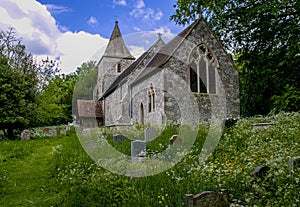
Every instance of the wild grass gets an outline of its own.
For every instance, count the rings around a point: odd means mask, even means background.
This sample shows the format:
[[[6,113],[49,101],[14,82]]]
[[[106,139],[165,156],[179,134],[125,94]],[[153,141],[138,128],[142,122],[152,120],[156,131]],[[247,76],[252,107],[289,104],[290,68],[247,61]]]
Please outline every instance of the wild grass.
[[[218,145],[211,156],[203,162],[199,156],[208,132],[208,124],[201,124],[196,141],[187,155],[171,169],[156,175],[138,178],[132,178],[111,173],[96,164],[86,153],[78,140],[74,131],[66,137],[39,139],[27,141],[8,141],[0,142],[0,157],[2,161],[0,167],[0,185],[1,189],[0,206],[117,206],[183,206],[184,195],[190,193],[194,194],[207,190],[217,191],[224,188],[229,190],[231,206],[297,206],[300,201],[300,169],[291,170],[288,165],[289,160],[293,157],[300,155],[300,113],[291,113],[289,114],[280,114],[268,117],[257,117],[240,120],[230,128],[226,128]],[[178,131],[175,126],[168,126],[158,139],[148,144],[149,154],[159,152],[167,147],[169,137]],[[130,141],[126,140],[124,144],[113,143],[111,135],[106,139],[112,146],[123,153],[130,154]],[[264,165],[270,167],[268,174],[262,179],[250,174],[259,165]],[[252,125],[259,122],[271,122],[275,124],[265,128],[256,128]]]

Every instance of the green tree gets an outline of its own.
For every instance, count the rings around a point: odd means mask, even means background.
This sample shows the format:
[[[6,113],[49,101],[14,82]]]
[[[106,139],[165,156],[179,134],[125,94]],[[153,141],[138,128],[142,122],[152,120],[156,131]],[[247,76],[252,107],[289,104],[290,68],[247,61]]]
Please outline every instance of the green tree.
[[[286,87],[291,85],[299,92],[300,40],[300,2],[296,0],[255,0],[251,1],[231,0],[216,0],[212,1],[206,0],[199,1],[193,0],[178,0],[174,6],[176,11],[170,18],[179,24],[186,24],[195,19],[201,14],[209,23],[227,50],[232,53],[239,54],[236,58],[236,62],[240,69],[241,87],[241,103],[242,115],[247,116],[252,116],[258,114],[267,114],[273,109],[275,105],[273,97],[284,96]],[[300,107],[290,107],[294,110],[298,111]]]
[[[11,139],[15,138],[15,134],[27,127],[33,126],[35,122],[36,112],[35,114],[37,88],[38,80],[36,74],[37,74],[37,70],[30,55],[25,53],[25,46],[21,44],[19,39],[16,38],[13,30],[0,32],[0,109],[0,128],[4,133],[5,136]]]
[[[38,104],[38,118],[40,126],[65,124],[72,121],[72,98],[73,92],[76,76],[72,74],[68,75],[61,74],[63,75],[57,75],[51,80],[50,80],[48,84],[44,86],[43,91],[41,92]]]
[[[77,108],[77,100],[93,100],[93,92],[95,87],[97,83],[98,72],[96,62],[92,61],[89,61],[84,63],[79,67],[78,67],[75,73],[77,75],[76,82],[74,89],[73,98],[73,113],[76,114]]]

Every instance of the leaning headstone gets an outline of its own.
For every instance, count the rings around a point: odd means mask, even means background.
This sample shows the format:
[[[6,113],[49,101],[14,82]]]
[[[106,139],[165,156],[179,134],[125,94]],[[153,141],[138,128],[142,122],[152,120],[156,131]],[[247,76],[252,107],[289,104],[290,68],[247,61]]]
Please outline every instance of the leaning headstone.
[[[114,142],[123,143],[125,141],[126,137],[125,136],[121,134],[118,134],[113,136],[113,140]]]
[[[131,154],[132,162],[137,162],[141,159],[138,159],[146,156],[146,143],[145,141],[137,140],[136,141],[132,141],[131,144]]]
[[[49,130],[49,132],[50,136],[55,137],[57,136],[57,132],[56,129],[51,129],[53,130]]]
[[[31,133],[30,130],[23,130],[21,133],[21,140],[29,140],[30,138]]]
[[[300,168],[300,156],[295,156],[297,157],[294,157],[290,160],[288,164],[290,169],[293,170],[299,168]]]
[[[256,170],[254,170],[249,174],[254,175],[262,179],[265,177],[270,169],[268,166],[259,166],[254,169]]]
[[[146,142],[149,142],[156,138],[156,131],[154,127],[149,127],[145,129],[144,132],[144,137]]]

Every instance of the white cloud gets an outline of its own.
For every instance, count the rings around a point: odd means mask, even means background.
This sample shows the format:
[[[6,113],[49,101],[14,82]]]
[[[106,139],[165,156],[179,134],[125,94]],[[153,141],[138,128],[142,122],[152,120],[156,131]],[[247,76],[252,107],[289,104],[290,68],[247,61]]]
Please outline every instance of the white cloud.
[[[135,4],[133,9],[130,13],[130,17],[131,16],[135,18],[142,18],[145,20],[160,20],[163,16],[163,15],[162,11],[158,8],[155,10],[156,9],[146,7],[146,6],[143,0],[137,0],[136,4]]]
[[[87,20],[88,25],[93,26],[98,25],[98,20],[93,16],[91,16],[88,21]]]
[[[99,49],[103,48],[102,50],[104,51],[108,41],[99,35],[94,35],[81,31],[77,33],[67,32],[62,34],[57,40],[58,44],[58,49],[61,53],[60,57],[60,61],[62,62],[61,66],[64,70],[69,72],[73,71],[84,62],[88,61]]]
[[[80,32],[76,33],[68,32],[66,27],[57,24],[55,20],[45,6],[35,0],[0,0],[0,30],[6,30],[9,28],[14,28],[18,36],[22,38],[22,42],[26,47],[27,52],[28,52],[40,59],[47,56],[52,57],[61,61],[62,72],[67,73],[75,71],[77,67],[86,61],[100,49],[104,50],[108,40],[103,38],[99,35],[94,35],[84,32]]]
[[[127,5],[126,0],[113,0],[113,6],[119,5],[122,6],[126,6]]]
[[[162,38],[164,38],[167,42],[174,38],[175,36],[167,26],[162,26],[162,27],[154,29],[154,31],[157,35],[158,33],[162,34]]]
[[[46,9],[52,13],[50,14],[55,14],[66,13],[71,11],[72,10],[67,7],[61,6],[59,5],[49,4],[44,5],[48,8]]]

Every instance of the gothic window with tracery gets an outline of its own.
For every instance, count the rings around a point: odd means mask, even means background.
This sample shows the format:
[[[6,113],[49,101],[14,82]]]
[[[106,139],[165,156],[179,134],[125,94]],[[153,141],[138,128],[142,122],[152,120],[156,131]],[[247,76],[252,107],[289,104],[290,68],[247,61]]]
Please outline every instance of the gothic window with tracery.
[[[212,53],[204,44],[201,44],[196,47],[193,50],[190,57],[189,73],[189,77],[190,87],[191,91],[195,93],[203,93],[216,94],[217,92],[217,84],[216,77],[217,73],[216,69],[218,66],[217,60],[216,59]]]

